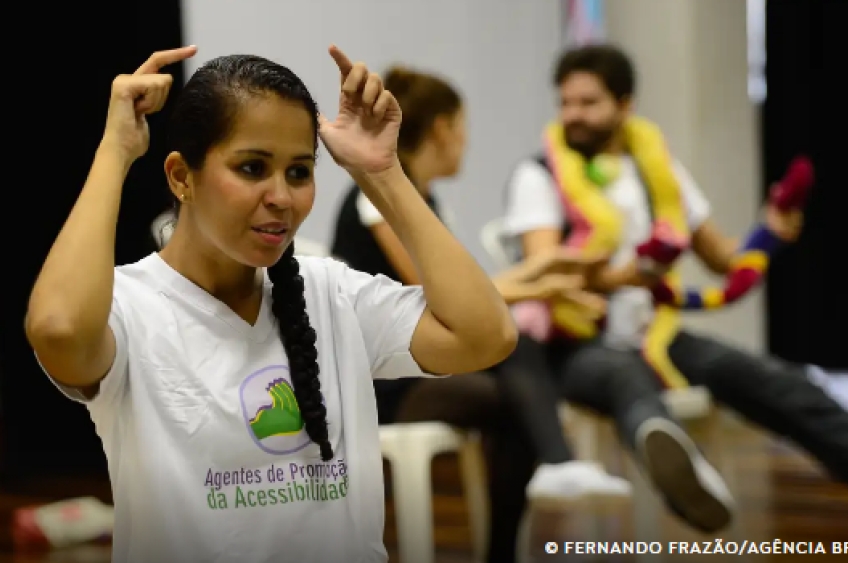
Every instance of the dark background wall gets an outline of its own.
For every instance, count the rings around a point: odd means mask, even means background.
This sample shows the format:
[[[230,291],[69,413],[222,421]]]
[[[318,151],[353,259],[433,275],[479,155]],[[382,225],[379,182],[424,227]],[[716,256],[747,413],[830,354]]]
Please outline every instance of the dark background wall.
[[[143,2],[95,0],[83,3],[18,3],[4,22],[7,37],[21,35],[20,42],[5,52],[4,91],[13,101],[4,103],[4,182],[3,231],[7,247],[4,297],[2,307],[2,348],[0,352],[0,413],[2,417],[0,467],[4,472],[0,481],[8,483],[17,475],[93,473],[105,473],[105,458],[86,409],[62,397],[38,368],[22,332],[28,294],[42,262],[82,188],[103,130],[112,80],[120,73],[132,73],[153,51],[182,45],[180,0],[147,0]],[[126,184],[117,234],[116,263],[134,262],[153,250],[149,224],[168,202],[162,167],[165,155],[162,122],[169,108],[151,119],[151,147],[146,156],[136,162]],[[184,80],[181,65],[166,69],[175,76],[173,93],[179,92]]]
[[[781,177],[792,157],[800,152],[808,154],[816,165],[817,181],[807,210],[805,229],[799,244],[781,253],[774,262],[768,276],[767,319],[769,347],[774,354],[791,360],[814,363],[834,369],[848,369],[848,307],[846,266],[848,237],[845,216],[848,187],[845,183],[845,154],[847,147],[844,135],[846,120],[845,90],[843,85],[846,55],[845,32],[848,21],[848,3],[844,0],[767,0],[767,70],[768,96],[763,109],[763,133],[765,178],[773,182]]]

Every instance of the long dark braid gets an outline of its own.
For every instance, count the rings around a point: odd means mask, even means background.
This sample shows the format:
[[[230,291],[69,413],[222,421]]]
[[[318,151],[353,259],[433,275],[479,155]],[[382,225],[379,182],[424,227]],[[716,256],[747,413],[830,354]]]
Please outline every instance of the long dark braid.
[[[273,284],[272,297],[272,311],[277,321],[279,334],[288,357],[295,397],[298,403],[304,422],[306,431],[311,440],[319,445],[322,459],[328,462],[334,455],[329,441],[326,411],[322,398],[316,344],[316,333],[311,325],[306,309],[304,280],[299,271],[299,264],[294,255],[294,243],[292,243],[277,263],[267,270]]]
[[[231,55],[214,59],[199,68],[185,85],[172,110],[168,137],[171,150],[179,152],[192,170],[201,170],[209,151],[232,131],[242,104],[249,103],[253,95],[276,94],[282,98],[299,101],[312,118],[314,151],[317,157],[318,139],[318,110],[317,105],[302,80],[289,69],[264,58],[250,55]],[[322,459],[328,462],[334,455],[329,441],[325,407],[321,396],[315,334],[307,314],[304,293],[304,282],[294,255],[294,246],[290,245],[279,261],[267,270],[273,285],[272,310],[278,324],[280,337],[288,358],[294,393],[304,421],[306,431],[311,440],[319,445]]]

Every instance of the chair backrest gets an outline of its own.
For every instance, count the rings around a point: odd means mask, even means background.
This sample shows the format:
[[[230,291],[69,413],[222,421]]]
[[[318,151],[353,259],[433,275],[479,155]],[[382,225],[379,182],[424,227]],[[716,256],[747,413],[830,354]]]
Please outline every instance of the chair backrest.
[[[330,250],[323,244],[314,240],[302,237],[296,237],[294,242],[295,248],[295,254],[299,256],[308,256],[325,258],[326,257],[330,257]]]
[[[173,209],[165,211],[155,218],[151,225],[151,233],[156,244],[159,249],[162,249],[168,241],[173,233],[176,217]]]
[[[517,243],[517,239],[507,234],[504,228],[503,219],[497,218],[486,223],[482,229],[480,234],[480,238],[482,245],[491,258],[499,268],[506,269],[514,265],[520,258],[520,250]]]

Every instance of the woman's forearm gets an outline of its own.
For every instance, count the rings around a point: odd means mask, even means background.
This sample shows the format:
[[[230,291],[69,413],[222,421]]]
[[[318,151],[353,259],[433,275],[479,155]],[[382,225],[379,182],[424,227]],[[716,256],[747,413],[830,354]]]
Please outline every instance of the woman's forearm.
[[[49,341],[53,347],[65,345],[81,353],[100,344],[107,324],[112,302],[116,229],[123,183],[130,165],[117,152],[101,146],[98,150],[84,188],[52,247],[35,282],[30,298],[26,326],[30,340]]]
[[[400,168],[397,166],[376,177],[354,178],[399,238],[414,264],[425,293],[428,305],[434,317],[457,337],[471,347],[484,347],[502,343],[512,345],[515,330],[509,310],[500,294],[487,274],[430,209]]]

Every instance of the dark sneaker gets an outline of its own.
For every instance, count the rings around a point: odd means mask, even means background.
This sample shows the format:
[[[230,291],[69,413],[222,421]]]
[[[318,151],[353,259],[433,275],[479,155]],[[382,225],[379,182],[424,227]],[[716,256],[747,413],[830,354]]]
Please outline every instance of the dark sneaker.
[[[671,421],[663,418],[653,418],[644,422],[637,431],[637,444],[638,452],[653,483],[664,496],[672,511],[697,530],[706,533],[714,533],[729,526],[736,508],[734,499],[720,475],[703,456],[686,432]]]

